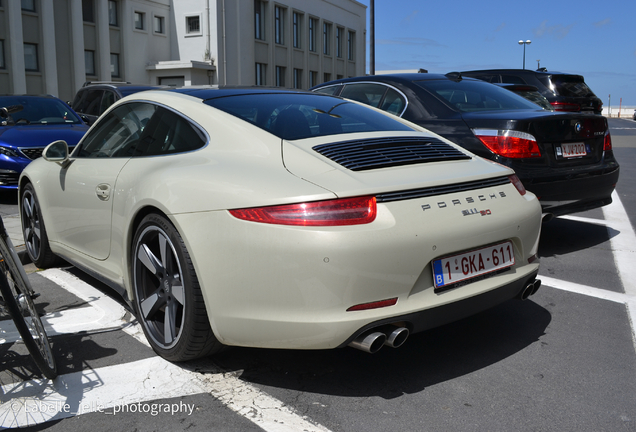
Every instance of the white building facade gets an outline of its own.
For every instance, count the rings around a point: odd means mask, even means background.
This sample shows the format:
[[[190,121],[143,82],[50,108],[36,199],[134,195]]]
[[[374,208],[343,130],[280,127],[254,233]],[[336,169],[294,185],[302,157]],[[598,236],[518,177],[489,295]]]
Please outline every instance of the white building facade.
[[[85,81],[126,81],[136,83],[184,85],[219,84],[242,85],[262,85],[304,89],[332,79],[365,74],[366,6],[354,0],[22,0],[0,0],[0,94],[52,94],[69,101]]]

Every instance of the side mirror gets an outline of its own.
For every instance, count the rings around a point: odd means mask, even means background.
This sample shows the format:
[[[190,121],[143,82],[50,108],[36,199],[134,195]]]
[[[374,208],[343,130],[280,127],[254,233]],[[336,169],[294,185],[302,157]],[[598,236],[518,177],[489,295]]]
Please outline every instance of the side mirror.
[[[42,156],[45,160],[53,162],[64,162],[68,160],[69,156],[69,152],[67,143],[63,140],[57,140],[48,145],[43,151]]]

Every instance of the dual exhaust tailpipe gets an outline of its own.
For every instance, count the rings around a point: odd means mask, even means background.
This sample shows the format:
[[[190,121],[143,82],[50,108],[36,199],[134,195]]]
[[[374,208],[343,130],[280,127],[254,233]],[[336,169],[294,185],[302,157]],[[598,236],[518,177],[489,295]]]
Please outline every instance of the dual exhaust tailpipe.
[[[518,297],[522,300],[525,300],[536,293],[541,285],[541,280],[537,279],[535,279],[535,280],[528,284],[522,291]]]
[[[409,335],[409,331],[406,327],[389,325],[374,329],[359,336],[350,343],[349,346],[370,353],[374,353],[378,351],[385,345],[393,348],[397,348],[403,345]]]

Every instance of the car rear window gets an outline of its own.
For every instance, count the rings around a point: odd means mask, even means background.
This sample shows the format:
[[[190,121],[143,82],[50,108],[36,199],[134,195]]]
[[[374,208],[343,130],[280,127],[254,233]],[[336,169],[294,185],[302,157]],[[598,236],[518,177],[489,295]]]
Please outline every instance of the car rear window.
[[[482,81],[464,80],[455,80],[445,79],[443,80],[428,80],[416,81],[414,82],[439,99],[454,110],[461,112],[511,110],[537,109],[537,105],[512,92],[494,85]]]
[[[388,116],[356,103],[339,98],[317,94],[291,93],[263,93],[230,96],[207,100],[204,103],[241,118],[283,139],[291,140],[345,133],[395,131],[412,131],[413,129]]]
[[[557,75],[553,75],[551,78],[553,88],[559,95],[569,97],[595,97],[595,95],[585,83],[583,78],[579,76]]]

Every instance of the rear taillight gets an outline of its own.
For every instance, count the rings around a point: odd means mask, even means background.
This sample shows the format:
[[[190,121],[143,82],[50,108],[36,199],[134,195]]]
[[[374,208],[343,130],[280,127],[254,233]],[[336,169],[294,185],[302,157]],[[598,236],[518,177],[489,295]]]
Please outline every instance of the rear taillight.
[[[555,101],[556,102],[550,102],[553,107],[555,111],[561,111],[576,112],[581,111],[581,107],[580,104],[574,103],[559,102]]]
[[[248,221],[273,224],[301,226],[333,226],[366,224],[374,221],[377,214],[376,198],[372,196],[359,197],[313,202],[274,206],[229,210],[230,214],[239,219]]]
[[[511,130],[474,129],[473,132],[489,150],[498,155],[510,158],[532,158],[541,157],[541,153],[535,138],[530,134],[523,132]]]
[[[604,143],[603,150],[606,151],[611,151],[612,149],[612,143],[610,131],[608,130],[605,135],[604,138]]]
[[[507,177],[511,180],[511,182],[522,196],[526,194],[526,190],[523,184],[517,176],[518,175],[514,174]]]

